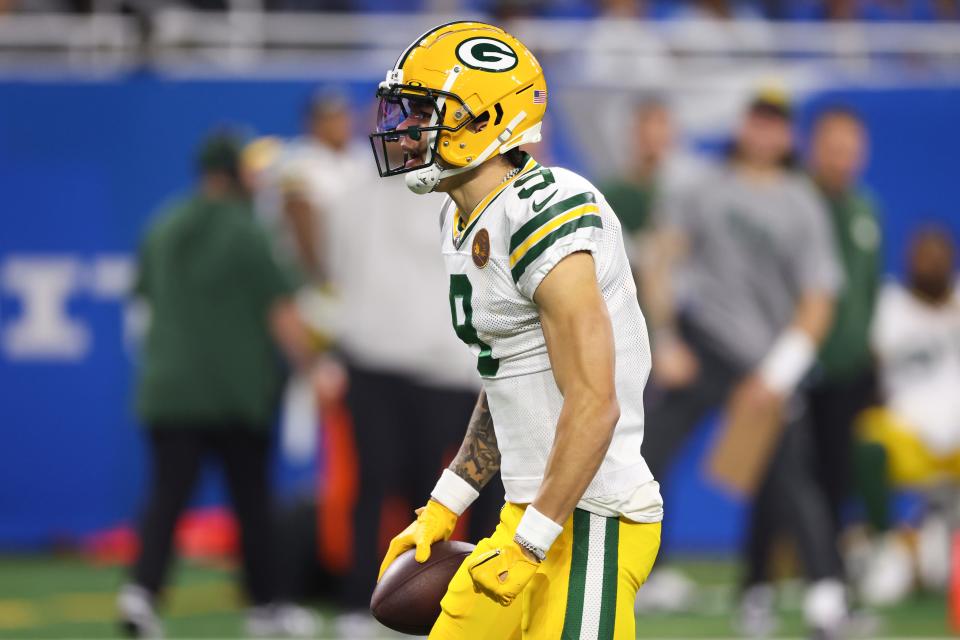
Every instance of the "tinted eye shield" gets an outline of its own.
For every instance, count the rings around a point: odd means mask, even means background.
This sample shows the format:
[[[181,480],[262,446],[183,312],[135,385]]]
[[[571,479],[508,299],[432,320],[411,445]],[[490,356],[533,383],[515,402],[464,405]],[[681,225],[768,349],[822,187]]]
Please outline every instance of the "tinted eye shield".
[[[436,153],[437,140],[436,131],[458,131],[475,116],[456,94],[438,90],[428,89],[415,85],[395,84],[388,87],[378,88],[377,95],[380,99],[378,110],[376,131],[370,134],[371,143],[380,176],[384,177],[404,173],[433,164]],[[433,134],[432,147],[422,163],[414,166],[406,166],[407,159],[399,148],[399,140],[404,136],[416,141],[420,141],[425,133],[428,141]],[[447,108],[455,108],[463,113],[461,121],[455,128],[441,124]],[[415,114],[419,114],[427,122],[423,125],[408,125],[404,128],[399,128]]]

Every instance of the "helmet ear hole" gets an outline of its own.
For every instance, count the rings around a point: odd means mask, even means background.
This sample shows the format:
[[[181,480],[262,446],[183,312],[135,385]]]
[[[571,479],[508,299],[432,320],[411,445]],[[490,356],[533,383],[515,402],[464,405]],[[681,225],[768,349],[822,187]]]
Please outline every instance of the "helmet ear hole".
[[[485,111],[473,119],[468,126],[473,133],[478,133],[484,130],[489,123],[490,117],[489,111]]]

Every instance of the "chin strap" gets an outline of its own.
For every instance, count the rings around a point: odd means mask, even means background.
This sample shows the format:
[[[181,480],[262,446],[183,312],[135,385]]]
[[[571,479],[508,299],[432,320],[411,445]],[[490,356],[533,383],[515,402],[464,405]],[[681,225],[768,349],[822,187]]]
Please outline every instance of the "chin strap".
[[[406,185],[413,192],[419,195],[427,194],[434,190],[441,179],[457,175],[474,169],[498,152],[503,153],[523,143],[532,143],[540,141],[540,127],[539,123],[527,131],[515,142],[511,141],[514,128],[527,117],[525,111],[521,111],[508,124],[502,133],[480,154],[468,164],[462,167],[450,169],[443,169],[437,164],[438,160],[432,153],[432,149],[436,134],[434,131],[428,147],[431,162],[428,166],[409,172],[405,176]]]

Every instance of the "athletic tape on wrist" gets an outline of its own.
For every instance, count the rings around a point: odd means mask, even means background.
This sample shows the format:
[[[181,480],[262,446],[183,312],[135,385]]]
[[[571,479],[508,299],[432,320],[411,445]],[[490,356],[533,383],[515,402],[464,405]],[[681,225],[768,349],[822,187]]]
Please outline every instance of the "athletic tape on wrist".
[[[463,479],[449,469],[445,469],[442,474],[431,494],[431,498],[443,505],[459,516],[478,498],[479,492]]]
[[[759,369],[759,374],[770,388],[782,394],[788,394],[792,392],[803,378],[813,363],[816,353],[816,347],[810,336],[801,330],[794,328],[790,328],[782,333],[761,363]]]
[[[563,530],[562,526],[535,509],[532,505],[528,505],[517,527],[516,535],[540,549],[546,553]]]

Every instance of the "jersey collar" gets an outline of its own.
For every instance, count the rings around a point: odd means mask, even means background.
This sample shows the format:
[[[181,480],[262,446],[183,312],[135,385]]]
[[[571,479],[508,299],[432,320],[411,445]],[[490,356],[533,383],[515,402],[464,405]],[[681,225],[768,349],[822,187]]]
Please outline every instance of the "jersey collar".
[[[522,176],[536,169],[540,166],[533,157],[525,153],[524,157],[525,161],[520,171],[513,177],[499,185],[480,201],[465,221],[459,209],[455,209],[452,228],[453,234],[453,243],[456,249],[460,248],[464,240],[470,233],[483,213],[509,185]]]

